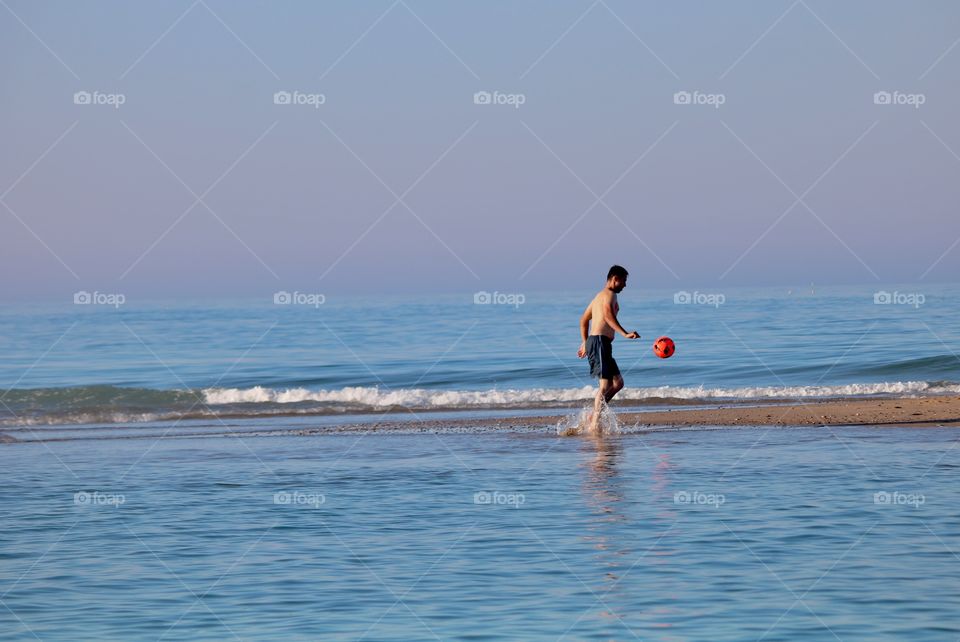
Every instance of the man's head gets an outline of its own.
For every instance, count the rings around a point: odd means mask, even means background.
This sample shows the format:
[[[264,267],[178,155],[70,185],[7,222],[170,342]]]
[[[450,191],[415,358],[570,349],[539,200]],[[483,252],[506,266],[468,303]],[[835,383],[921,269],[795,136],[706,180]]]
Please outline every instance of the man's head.
[[[619,293],[626,285],[628,275],[628,271],[620,265],[614,265],[608,270],[607,281],[607,288],[611,290],[615,293]]]

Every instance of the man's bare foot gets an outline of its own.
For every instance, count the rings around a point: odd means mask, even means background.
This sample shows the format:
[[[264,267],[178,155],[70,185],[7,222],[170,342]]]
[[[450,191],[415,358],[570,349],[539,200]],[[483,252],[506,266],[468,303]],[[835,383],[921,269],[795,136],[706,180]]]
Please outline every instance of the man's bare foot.
[[[592,416],[590,424],[590,432],[595,435],[599,434],[600,430],[600,423],[601,413],[595,411]]]

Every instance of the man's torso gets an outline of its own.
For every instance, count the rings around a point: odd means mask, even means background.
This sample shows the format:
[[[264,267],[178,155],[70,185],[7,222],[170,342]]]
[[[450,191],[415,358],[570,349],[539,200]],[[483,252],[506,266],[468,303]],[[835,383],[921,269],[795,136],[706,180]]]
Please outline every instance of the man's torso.
[[[613,340],[615,336],[615,329],[606,322],[605,317],[605,310],[612,305],[615,317],[619,311],[619,306],[616,295],[611,291],[604,289],[597,294],[591,303],[591,316],[590,335],[600,335],[605,336]]]

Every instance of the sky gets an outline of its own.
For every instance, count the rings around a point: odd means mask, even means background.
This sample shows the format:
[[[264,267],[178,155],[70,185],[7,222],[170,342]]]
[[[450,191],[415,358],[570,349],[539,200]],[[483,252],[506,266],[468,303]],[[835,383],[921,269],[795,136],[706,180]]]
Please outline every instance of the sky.
[[[288,290],[340,293],[570,290],[598,286],[613,262],[629,268],[632,287],[732,287],[742,285],[950,282],[960,273],[960,128],[956,116],[960,102],[960,4],[949,1],[876,1],[637,2],[632,0],[272,2],[189,0],[163,2],[4,0],[0,4],[0,272],[0,296],[7,299],[64,298],[79,290],[123,293],[130,297],[234,297]]]

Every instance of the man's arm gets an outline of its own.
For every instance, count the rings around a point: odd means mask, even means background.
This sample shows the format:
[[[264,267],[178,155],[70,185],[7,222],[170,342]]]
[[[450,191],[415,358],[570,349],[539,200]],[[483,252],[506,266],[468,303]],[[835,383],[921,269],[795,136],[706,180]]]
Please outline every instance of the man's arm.
[[[592,301],[586,308],[580,319],[580,326],[581,344],[578,350],[578,357],[583,359],[586,355],[585,344],[587,339],[589,324],[592,318]]]
[[[609,301],[604,306],[605,323],[614,329],[626,338],[632,339],[639,338],[639,335],[635,332],[627,332],[618,321],[614,308],[614,303],[615,301],[612,296]]]

